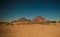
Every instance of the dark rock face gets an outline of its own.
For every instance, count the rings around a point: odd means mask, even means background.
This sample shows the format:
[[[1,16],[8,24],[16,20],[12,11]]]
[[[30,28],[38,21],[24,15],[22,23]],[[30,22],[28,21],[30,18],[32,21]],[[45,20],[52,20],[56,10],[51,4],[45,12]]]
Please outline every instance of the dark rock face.
[[[34,19],[32,20],[35,22],[46,22],[47,20],[40,16],[38,16]]]

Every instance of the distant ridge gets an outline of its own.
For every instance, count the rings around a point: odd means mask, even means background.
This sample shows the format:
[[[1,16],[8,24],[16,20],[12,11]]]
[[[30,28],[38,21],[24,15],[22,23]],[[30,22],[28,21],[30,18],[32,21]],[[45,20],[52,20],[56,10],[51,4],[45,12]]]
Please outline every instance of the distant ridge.
[[[45,22],[48,21],[44,18],[40,16],[38,16],[32,20],[35,22]]]
[[[27,21],[27,19],[23,17],[24,18],[22,18],[17,21],[23,21],[21,22]]]
[[[23,17],[23,18],[13,21],[16,22],[23,22],[32,21],[30,20],[29,20]]]
[[[29,21],[36,22],[44,22],[48,21],[44,18],[40,16],[38,16],[32,20],[29,20],[23,17],[23,18],[16,20],[12,21],[15,22],[29,22],[27,21],[31,22]]]

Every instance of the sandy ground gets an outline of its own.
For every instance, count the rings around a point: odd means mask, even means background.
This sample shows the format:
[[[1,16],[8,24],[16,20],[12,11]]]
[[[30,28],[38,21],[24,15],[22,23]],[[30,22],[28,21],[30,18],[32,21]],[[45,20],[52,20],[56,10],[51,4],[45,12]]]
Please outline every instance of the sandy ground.
[[[0,37],[60,37],[60,24],[58,23],[55,25],[39,25],[41,24],[37,25],[38,24],[30,25],[0,25]]]

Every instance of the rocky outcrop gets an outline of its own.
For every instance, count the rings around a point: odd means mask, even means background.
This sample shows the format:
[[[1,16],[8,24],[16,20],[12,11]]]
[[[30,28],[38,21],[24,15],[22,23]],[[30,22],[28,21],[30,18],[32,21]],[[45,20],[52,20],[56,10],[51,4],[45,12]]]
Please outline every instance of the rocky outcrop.
[[[38,16],[32,20],[35,22],[45,22],[48,21],[44,18],[40,16]]]
[[[32,20],[29,20],[25,18],[23,18],[13,21],[14,22],[46,22],[48,21],[44,18],[40,16],[38,16]]]

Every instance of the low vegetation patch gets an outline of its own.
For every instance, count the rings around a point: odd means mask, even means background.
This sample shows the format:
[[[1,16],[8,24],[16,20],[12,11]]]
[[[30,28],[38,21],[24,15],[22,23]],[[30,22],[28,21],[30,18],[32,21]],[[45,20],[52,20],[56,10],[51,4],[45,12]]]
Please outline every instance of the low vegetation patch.
[[[32,22],[24,23],[26,22],[23,23],[19,22],[21,23],[16,23],[16,25],[30,25],[37,24],[44,25],[48,25],[53,24],[51,25],[56,25],[57,22],[55,21],[49,21],[45,22]],[[0,23],[0,25],[4,24],[9,25],[14,25],[15,23],[14,24],[12,23],[6,22],[8,23]],[[60,21],[59,22],[60,24]]]

